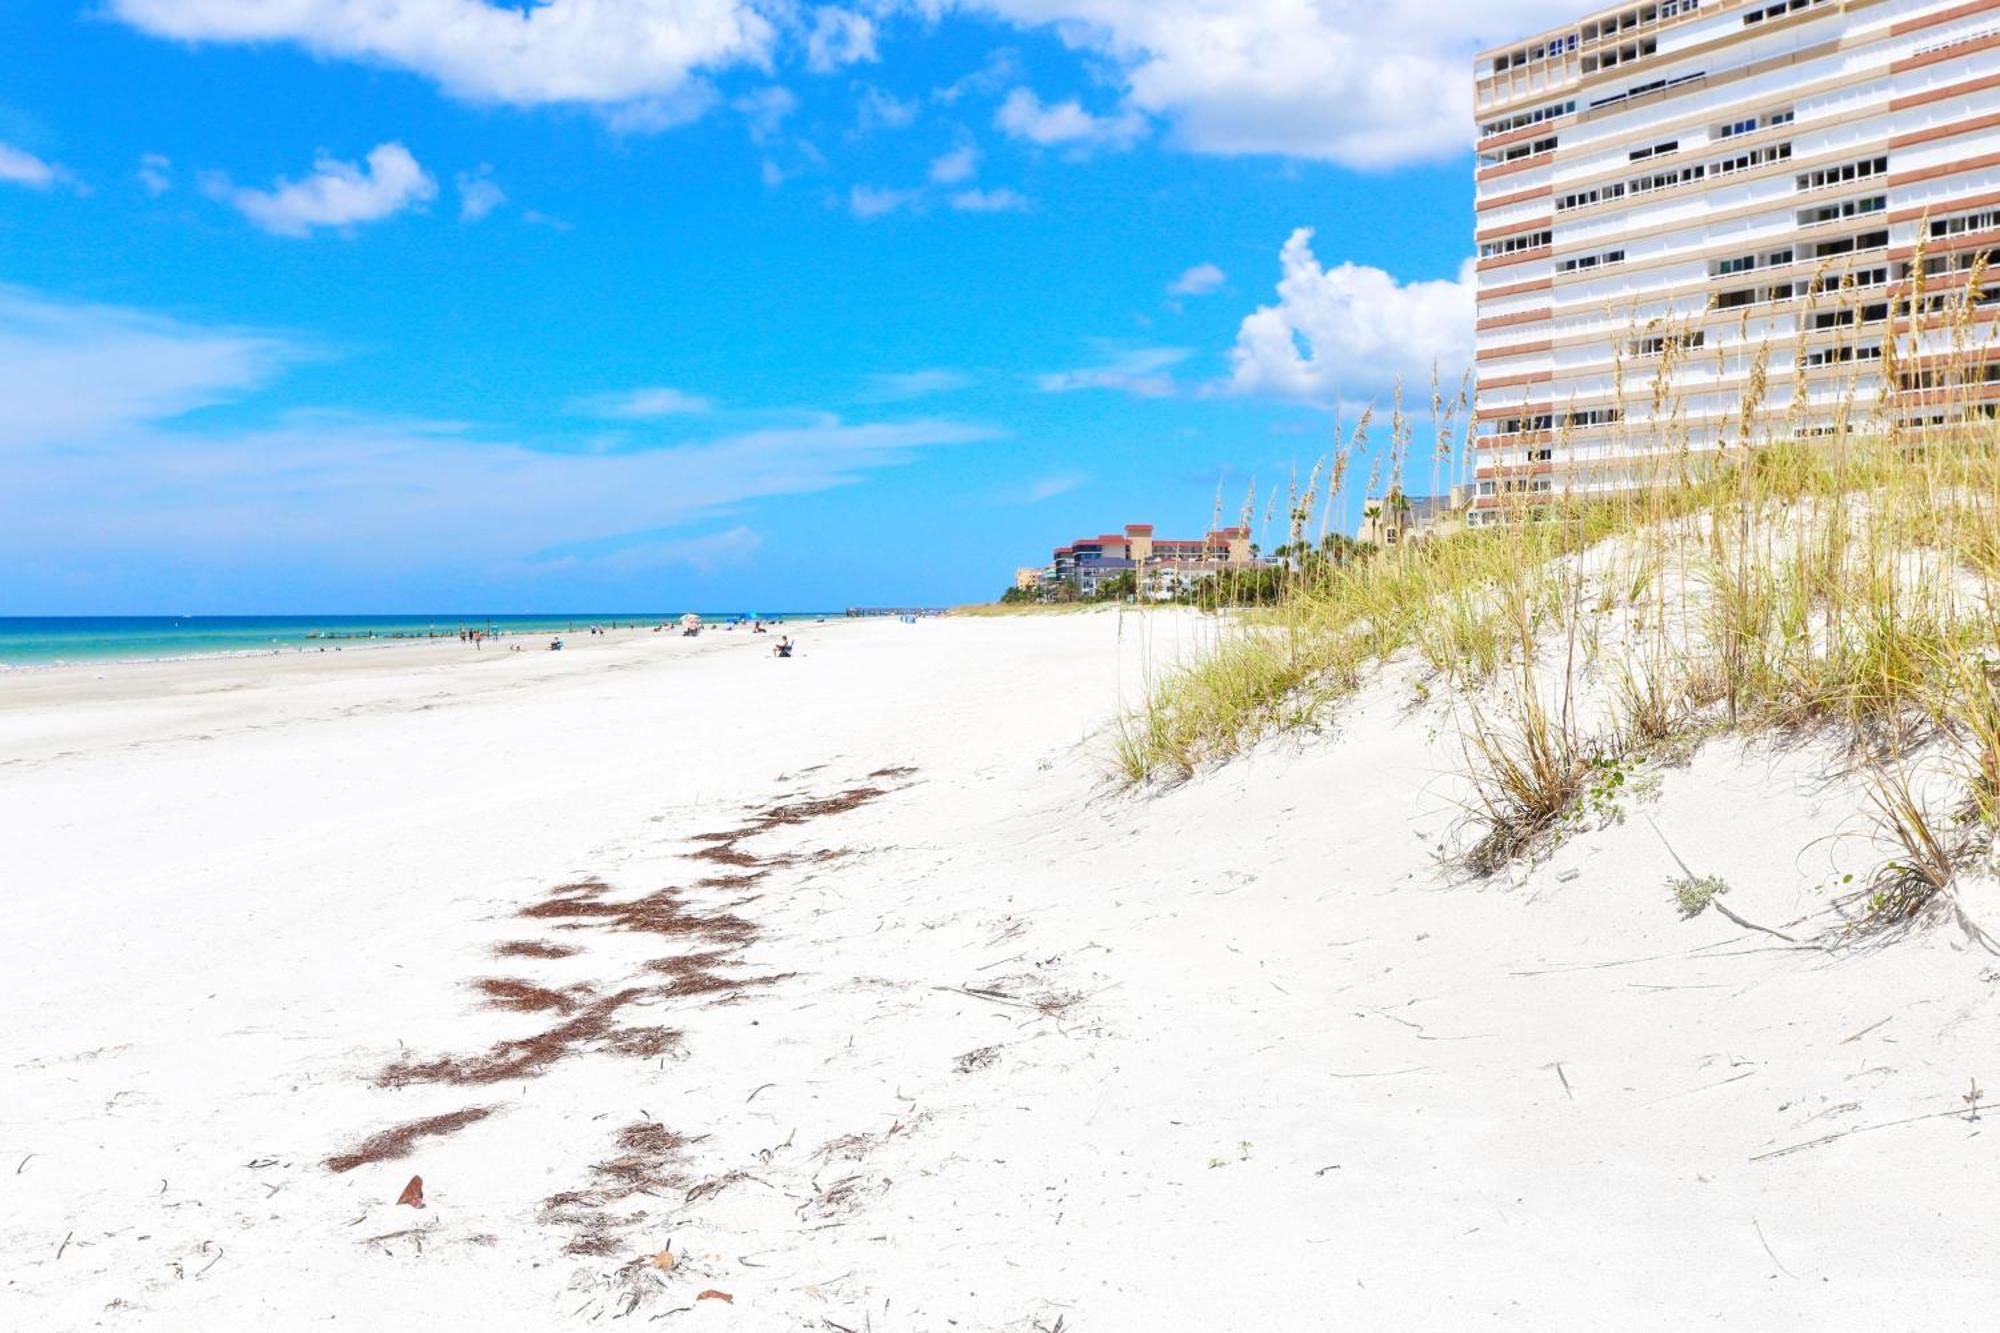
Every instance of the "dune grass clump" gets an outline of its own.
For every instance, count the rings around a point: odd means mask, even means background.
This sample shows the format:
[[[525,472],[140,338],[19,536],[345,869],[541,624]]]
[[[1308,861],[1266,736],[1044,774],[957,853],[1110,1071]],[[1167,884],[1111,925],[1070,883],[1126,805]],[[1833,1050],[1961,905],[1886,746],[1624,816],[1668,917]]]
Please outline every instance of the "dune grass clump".
[[[1576,440],[1563,425],[1541,440],[1474,453],[1467,393],[1447,402],[1433,385],[1430,449],[1397,403],[1386,442],[1369,443],[1370,413],[1288,497],[1281,531],[1264,526],[1282,560],[1277,603],[1225,614],[1209,652],[1158,679],[1116,732],[1116,764],[1130,781],[1176,781],[1267,736],[1313,727],[1391,658],[1418,668],[1428,697],[1445,690],[1464,748],[1473,866],[1488,871],[1529,852],[1587,802],[1592,766],[1673,752],[1708,734],[1778,732],[1840,738],[1874,787],[1873,815],[1893,852],[1867,908],[1872,919],[1910,918],[2000,829],[2000,355],[1978,262],[1963,292],[1925,293],[1920,251],[1883,327],[1856,316],[1784,367],[1741,328],[1709,326],[1706,359],[1742,385],[1729,412],[1679,386],[1698,364],[1673,336],[1647,381],[1618,364],[1619,415],[1610,440]],[[1487,522],[1374,549],[1326,536],[1349,474],[1368,467],[1368,495],[1398,497],[1428,451],[1434,483],[1486,484],[1497,497]],[[1915,800],[1886,755],[1936,754],[1958,797],[1943,819]],[[1805,311],[1877,301],[1845,274],[1825,272],[1810,283]]]
[[[1865,919],[1872,922],[1898,922],[1914,919],[1951,885],[1971,845],[1936,818],[1918,795],[1910,774],[1901,768],[1882,764],[1872,772],[1869,796],[1878,837],[1897,849],[1877,870],[1869,884]]]

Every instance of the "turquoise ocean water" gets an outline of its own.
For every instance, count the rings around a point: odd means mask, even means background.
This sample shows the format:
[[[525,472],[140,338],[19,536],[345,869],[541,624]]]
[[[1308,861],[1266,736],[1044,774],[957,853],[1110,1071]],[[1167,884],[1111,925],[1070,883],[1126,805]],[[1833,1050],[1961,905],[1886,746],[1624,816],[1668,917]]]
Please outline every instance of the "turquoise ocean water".
[[[681,613],[606,613],[573,615],[229,616],[148,617],[0,617],[0,668],[71,662],[158,659],[227,652],[307,651],[430,636],[455,638],[461,628],[508,634],[584,633],[590,625],[674,623]],[[840,612],[701,613],[706,621],[717,624],[751,614],[768,621],[838,617]]]

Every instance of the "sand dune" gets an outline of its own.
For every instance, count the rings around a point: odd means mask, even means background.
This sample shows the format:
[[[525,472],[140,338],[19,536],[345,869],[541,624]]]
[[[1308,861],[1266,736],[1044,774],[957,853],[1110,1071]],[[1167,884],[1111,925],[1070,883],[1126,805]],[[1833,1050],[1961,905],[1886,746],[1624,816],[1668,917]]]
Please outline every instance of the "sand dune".
[[[1133,796],[1108,781],[1103,729],[1145,678],[1209,632],[1195,616],[1112,614],[814,627],[784,663],[749,636],[617,636],[558,655],[423,646],[336,662],[250,660],[40,673],[0,681],[0,844],[9,849],[0,1064],[0,1326],[557,1328],[601,1319],[750,1329],[1971,1328],[1986,1323],[1989,1140],[1978,1104],[2000,1029],[2000,964],[1955,928],[1829,953],[1675,911],[1654,820],[1698,871],[1725,876],[1738,914],[1809,938],[1839,876],[1879,860],[1853,819],[1861,801],[1815,750],[1710,746],[1514,877],[1471,881],[1453,868],[1457,752],[1442,713],[1392,671],[1312,741],[1274,743],[1174,790]],[[424,1208],[395,1203],[420,1174]]]

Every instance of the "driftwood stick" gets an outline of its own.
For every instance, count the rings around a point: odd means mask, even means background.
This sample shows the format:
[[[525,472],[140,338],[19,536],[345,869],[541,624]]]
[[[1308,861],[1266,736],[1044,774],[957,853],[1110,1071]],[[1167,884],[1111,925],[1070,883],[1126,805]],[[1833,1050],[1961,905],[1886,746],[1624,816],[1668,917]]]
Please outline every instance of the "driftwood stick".
[[[939,986],[934,989],[953,992],[998,1003],[1006,1004],[1021,1008],[1034,1009],[1036,1006],[1011,996],[989,990],[956,986]]]
[[[1840,1044],[1850,1044],[1856,1041],[1892,1021],[1894,1014],[1880,1020],[1843,1039]]]
[[[1796,938],[1775,929],[1765,927],[1749,921],[1734,912],[1721,902],[1718,897],[1711,897],[1707,902],[1727,919],[1743,928],[1764,933],[1775,937],[1788,943],[1795,944],[1801,943]]]
[[[1752,1217],[1753,1227],[1765,1251],[1780,1271],[1788,1277],[1796,1278],[1796,1275],[1791,1272],[1776,1255],[1765,1236],[1757,1219]]]
[[[1959,1109],[1938,1111],[1891,1121],[1855,1127],[1784,1148],[1752,1156],[1749,1160],[1753,1162],[1772,1159],[1796,1153],[1856,1134],[1884,1128],[1895,1127],[1943,1117],[1967,1115],[1966,1111]]]

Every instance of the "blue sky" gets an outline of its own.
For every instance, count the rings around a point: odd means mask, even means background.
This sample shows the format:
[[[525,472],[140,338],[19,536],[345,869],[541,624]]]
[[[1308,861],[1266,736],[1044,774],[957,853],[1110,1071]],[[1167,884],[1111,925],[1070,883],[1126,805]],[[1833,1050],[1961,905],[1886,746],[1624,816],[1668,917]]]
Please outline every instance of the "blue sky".
[[[1054,543],[1137,520],[1194,533],[1208,522],[1219,480],[1234,510],[1250,479],[1277,486],[1328,448],[1336,406],[1385,398],[1394,377],[1462,367],[1470,341],[1469,57],[1474,48],[1563,18],[1547,0],[1504,0],[1472,32],[1439,0],[1381,9],[1339,0],[551,0],[21,0],[0,8],[0,440],[11,482],[0,499],[0,614],[601,609],[953,602],[987,597]]]

